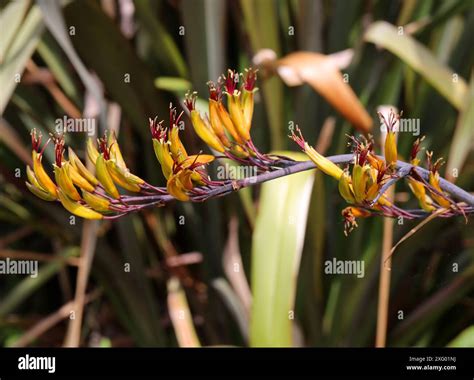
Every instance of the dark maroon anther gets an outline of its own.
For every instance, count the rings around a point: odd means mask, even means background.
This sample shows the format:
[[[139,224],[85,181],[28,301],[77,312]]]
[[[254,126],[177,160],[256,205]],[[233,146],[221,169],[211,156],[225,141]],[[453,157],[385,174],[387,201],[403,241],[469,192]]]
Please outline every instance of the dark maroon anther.
[[[172,103],[170,103],[170,128],[177,128],[182,116],[184,112],[182,111],[178,116],[176,107],[174,107],[173,108]]]
[[[105,136],[99,139],[98,138],[98,143],[99,151],[102,153],[105,160],[109,160],[110,158],[110,148],[107,143],[107,138],[105,134],[103,135]]]
[[[52,136],[51,138],[53,141],[55,145],[55,162],[56,166],[61,167],[62,167],[62,161],[64,150],[64,144],[65,144],[64,140],[64,136],[60,135],[56,136]]]
[[[296,127],[296,129],[297,135],[292,129],[291,133],[290,138],[297,143],[302,150],[305,150],[305,141],[303,136],[302,135],[301,131],[297,125]]]
[[[227,77],[224,77],[224,85],[227,93],[232,95],[236,89],[239,82],[239,73],[236,72],[229,69]]]
[[[209,97],[211,100],[218,101],[220,100],[222,95],[221,90],[222,89],[212,81],[207,82],[207,83],[209,90]]]
[[[42,137],[41,133],[38,134],[35,128],[31,132],[31,136],[32,148],[33,150],[39,153],[40,151],[40,149]]]
[[[410,155],[410,159],[411,161],[415,160],[417,156],[421,149],[421,143],[424,139],[424,136],[420,138],[417,138],[415,142],[413,144]]]
[[[255,87],[255,85],[257,78],[257,73],[258,69],[248,68],[250,69],[246,69],[244,76],[244,89],[248,91],[252,91]]]
[[[369,152],[367,148],[363,147],[360,152],[358,156],[358,164],[363,167],[367,160],[367,156]]]
[[[197,96],[197,94],[196,92],[190,93],[192,92],[188,92],[185,94],[185,98],[184,103],[188,110],[191,112],[194,110],[195,110],[195,104]]]

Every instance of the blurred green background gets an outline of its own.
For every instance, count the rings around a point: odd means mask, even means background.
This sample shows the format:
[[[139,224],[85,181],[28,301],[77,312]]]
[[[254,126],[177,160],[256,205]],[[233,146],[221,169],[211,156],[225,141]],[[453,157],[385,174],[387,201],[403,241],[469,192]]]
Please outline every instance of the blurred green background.
[[[364,219],[349,237],[344,237],[341,211],[346,205],[337,193],[337,182],[310,171],[199,204],[176,202],[117,220],[98,223],[74,219],[58,204],[45,203],[29,193],[24,184],[30,152],[29,132],[35,127],[45,135],[54,131],[55,120],[64,117],[97,117],[100,131],[115,130],[129,167],[152,184],[165,184],[153,153],[147,118],[167,119],[169,102],[179,105],[186,90],[195,89],[206,102],[208,80],[214,80],[229,67],[240,71],[255,64],[254,55],[270,48],[278,59],[300,50],[330,55],[348,49],[350,59],[341,71],[374,122],[372,134],[379,141],[377,106],[388,105],[403,111],[405,117],[419,119],[425,147],[448,161],[447,175],[468,191],[474,190],[473,120],[474,5],[472,1],[216,0],[0,1],[0,258],[40,260],[39,276],[0,275],[0,343],[5,346],[288,346],[373,346],[375,341],[379,273],[384,228],[382,218]],[[393,258],[387,334],[387,346],[474,346],[474,237],[472,225],[461,218],[432,220],[398,248]],[[298,124],[307,140],[328,155],[347,153],[347,135],[359,133],[309,84],[289,87],[270,67],[278,67],[278,60],[260,69],[252,138],[261,151],[297,151],[297,146],[287,136],[291,125]],[[365,276],[325,274],[324,262],[332,259],[364,261]],[[404,184],[397,186],[397,200],[405,209],[418,207]],[[190,152],[206,149],[188,127],[181,136]],[[77,133],[66,135],[67,143],[83,156],[87,135]],[[399,155],[406,159],[415,136],[406,133],[399,136]],[[420,221],[393,224],[394,244]],[[43,162],[50,164],[54,153],[48,148]],[[304,64],[317,71],[317,61]]]

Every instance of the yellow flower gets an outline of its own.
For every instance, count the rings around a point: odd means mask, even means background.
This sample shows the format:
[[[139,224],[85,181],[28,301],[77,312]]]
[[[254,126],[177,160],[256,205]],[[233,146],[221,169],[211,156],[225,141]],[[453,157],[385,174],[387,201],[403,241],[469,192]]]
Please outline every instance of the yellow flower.
[[[188,155],[184,146],[179,138],[179,129],[178,124],[182,114],[176,117],[176,110],[170,105],[170,129],[163,126],[163,122],[157,123],[156,117],[154,120],[150,119],[150,128],[152,135],[155,154],[162,168],[163,173],[167,181],[167,190],[169,194],[182,201],[187,201],[190,197],[188,192],[192,191],[195,185],[204,185],[208,182],[206,173],[204,171],[204,166],[214,160],[214,156],[210,155]]]
[[[224,125],[219,114],[219,107],[223,105],[217,101],[213,99],[209,99],[209,115],[211,126],[216,135],[220,141],[226,148],[230,148],[232,144],[226,135]],[[233,125],[229,118],[230,123],[233,130]]]
[[[259,89],[254,87],[256,82],[257,76],[257,70],[250,68],[245,70],[244,79],[244,83],[242,87],[241,105],[243,112],[245,127],[250,132],[254,108],[254,93]]]
[[[426,190],[425,185],[421,182],[415,179],[410,177],[408,180],[408,185],[412,192],[418,200],[421,208],[426,211],[431,212],[436,209],[433,205],[433,201],[430,196],[426,194]],[[418,166],[420,161],[417,157],[421,147],[421,142],[423,141],[424,137],[417,139],[414,143],[411,151],[410,158],[410,163],[415,166]]]
[[[350,175],[346,172],[344,171],[340,177],[338,187],[339,191],[341,195],[348,203],[352,204],[356,202],[355,200],[354,193],[352,186],[351,179]]]
[[[435,210],[432,199],[426,194],[426,190],[424,184],[409,177],[408,182],[409,187],[418,200],[421,208],[426,211],[431,212]]]
[[[43,199],[52,200],[57,199],[57,187],[46,172],[42,164],[42,159],[43,153],[50,140],[49,139],[40,152],[40,147],[42,138],[41,134],[37,134],[36,129],[31,130],[32,152],[33,170],[30,169],[29,177],[30,183],[26,185],[33,193]]]
[[[432,198],[442,207],[445,208],[449,208],[451,205],[451,203],[444,194],[444,193],[439,184],[440,179],[439,172],[439,168],[443,163],[441,158],[434,162],[432,160],[433,152],[426,152],[428,161],[429,171],[430,171],[429,176],[429,183],[435,191],[430,190]]]
[[[396,136],[394,132],[390,131],[388,131],[386,136],[384,150],[385,157],[386,161],[386,165],[389,167],[394,167],[392,166],[396,165],[398,155],[397,151]]]
[[[58,193],[59,199],[64,208],[73,214],[82,218],[94,220],[103,219],[103,215],[85,206],[78,202],[71,199],[59,188]]]
[[[292,135],[290,136],[300,147],[316,165],[318,169],[322,171],[326,174],[331,176],[339,181],[343,173],[343,170],[331,161],[319,153],[306,142],[303,137],[299,128],[296,126],[297,136],[292,130]]]
[[[223,76],[222,80],[224,81],[225,92],[227,96],[227,103],[229,114],[234,126],[238,133],[241,139],[245,142],[250,140],[250,132],[249,134],[250,126],[245,119],[244,115],[241,102],[241,98],[242,92],[237,89],[239,81],[239,75],[236,71],[228,70],[227,78]]]
[[[199,112],[195,108],[195,103],[197,95],[196,93],[187,93],[186,96],[185,103],[191,115],[191,119],[194,129],[198,135],[208,146],[221,153],[225,153],[225,148],[221,141],[207,121],[203,120]]]
[[[387,167],[391,168],[395,166],[398,158],[396,137],[395,128],[400,119],[400,115],[397,114],[392,111],[391,110],[387,118],[381,113],[379,111],[379,115],[381,122],[385,125],[387,132],[384,147],[384,151],[386,163]]]
[[[448,208],[452,205],[451,204],[444,195],[444,193],[439,184],[440,176],[439,178],[439,174],[436,170],[436,172],[430,172],[429,177],[429,181],[430,185],[439,193],[436,193],[432,190],[431,195],[433,198],[441,207]],[[441,194],[443,195],[438,195]]]

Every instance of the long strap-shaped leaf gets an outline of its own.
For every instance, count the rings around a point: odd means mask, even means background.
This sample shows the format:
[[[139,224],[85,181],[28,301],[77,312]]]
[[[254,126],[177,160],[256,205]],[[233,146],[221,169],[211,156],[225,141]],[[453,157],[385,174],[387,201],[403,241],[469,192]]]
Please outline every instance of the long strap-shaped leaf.
[[[265,183],[262,187],[259,208],[252,245],[251,278],[251,285],[253,297],[250,332],[250,345],[255,346],[292,346],[293,310],[296,291],[296,283],[306,227],[307,217],[314,178],[314,172],[304,172]],[[291,156],[295,159],[305,159],[304,155],[287,152],[282,152],[286,156]]]
[[[463,78],[455,73],[446,66],[437,61],[433,54],[422,44],[409,35],[402,29],[398,29],[394,26],[386,22],[380,21],[371,25],[368,29],[364,37],[366,41],[371,42],[384,48],[396,55],[418,73],[455,107],[459,110],[463,108],[464,104],[464,99],[467,93],[467,85]]]
[[[102,92],[98,84],[94,79],[85,66],[75,50],[69,37],[64,19],[61,11],[59,2],[44,0],[36,0],[39,6],[43,15],[43,19],[47,27],[55,38],[73,65],[87,90],[94,96],[99,105],[101,114],[100,113],[101,125],[106,126],[107,124],[106,110],[105,103]]]

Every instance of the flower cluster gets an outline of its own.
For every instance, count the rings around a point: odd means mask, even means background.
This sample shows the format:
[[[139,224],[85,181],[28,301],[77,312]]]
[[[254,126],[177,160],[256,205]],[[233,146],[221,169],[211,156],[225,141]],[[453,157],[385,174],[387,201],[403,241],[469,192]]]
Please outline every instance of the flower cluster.
[[[134,193],[154,191],[158,193],[163,193],[160,189],[147,184],[144,180],[130,172],[126,165],[114,134],[110,134],[99,139],[97,147],[90,138],[87,143],[87,153],[95,168],[95,175],[84,165],[72,148],[68,148],[67,159],[65,156],[64,139],[62,135],[52,136],[41,149],[42,136],[34,129],[31,131],[33,168],[27,166],[27,180],[26,185],[31,192],[40,198],[47,201],[60,201],[64,208],[73,214],[88,219],[106,219],[115,217],[140,208],[139,206],[127,204],[127,199],[120,194],[118,188]],[[42,163],[44,150],[51,140],[54,144],[55,154],[55,161],[53,165],[54,180],[49,176]]]
[[[209,82],[209,113],[202,116],[195,108],[197,93],[187,93],[185,102],[194,129],[200,138],[215,152],[217,156],[205,154],[188,155],[179,135],[183,112],[178,114],[177,109],[170,104],[170,119],[168,127],[156,118],[148,120],[154,151],[166,181],[166,188],[155,187],[130,172],[122,156],[115,134],[106,134],[97,140],[97,145],[91,138],[87,142],[87,154],[95,169],[94,174],[86,168],[74,151],[70,147],[65,158],[64,137],[60,135],[51,137],[41,150],[41,135],[37,134],[36,130],[32,130],[32,145],[33,169],[27,167],[28,180],[26,184],[29,190],[37,196],[48,201],[60,201],[65,208],[75,215],[89,219],[110,219],[154,205],[160,206],[171,199],[183,201],[202,201],[214,195],[211,191],[226,185],[230,181],[214,181],[209,178],[205,167],[221,154],[243,165],[255,165],[260,172],[274,170],[280,159],[261,154],[254,145],[250,136],[254,104],[254,96],[257,71],[250,68],[243,75],[229,69],[227,76],[221,76],[216,84]],[[43,151],[52,139],[55,145],[54,182],[42,165]],[[125,195],[120,192],[126,191],[135,195]],[[244,80],[239,88],[240,77]],[[224,94],[228,99],[224,105]]]
[[[269,157],[262,155],[254,145],[251,138],[250,133],[254,108],[254,94],[259,90],[255,86],[257,75],[257,71],[251,68],[246,70],[243,75],[229,69],[227,75],[222,75],[216,83],[208,81],[209,93],[209,113],[203,116],[196,108],[197,92],[190,92],[186,94],[185,104],[190,114],[192,124],[197,135],[212,149],[240,163],[254,164],[261,168],[268,169],[265,165],[272,161]],[[239,88],[240,77],[244,78]],[[227,101],[227,108],[224,104],[224,96]]]
[[[154,150],[156,156],[161,166],[163,174],[167,182],[167,191],[178,200],[184,201],[188,201],[190,197],[188,193],[193,191],[196,186],[210,185],[214,183],[209,180],[204,168],[204,166],[214,160],[214,156],[205,154],[193,155],[188,155],[186,150],[179,137],[179,123],[183,113],[177,115],[177,110],[170,105],[170,124],[169,128],[163,126],[163,121],[158,123],[156,118],[149,120]]]
[[[387,132],[384,144],[384,157],[377,155],[374,150],[374,142],[371,136],[358,139],[349,136],[353,154],[353,160],[346,168],[342,169],[331,161],[320,154],[305,141],[299,129],[290,136],[301,148],[321,171],[337,180],[339,193],[350,206],[341,211],[344,219],[346,234],[354,229],[357,225],[356,218],[379,214],[390,217],[405,217],[409,219],[417,217],[414,213],[399,208],[388,198],[386,192],[396,181],[402,177],[397,169],[396,125],[400,116],[391,112],[388,118],[379,115],[387,128]],[[440,187],[439,167],[443,164],[441,158],[433,163],[432,152],[427,152],[429,175],[429,181],[424,180],[417,172],[416,168],[420,162],[417,156],[420,150],[423,137],[415,141],[411,152],[410,169],[402,175],[407,178],[409,187],[417,199],[423,211],[430,213],[442,208],[458,207]]]
[[[297,162],[285,157],[260,153],[253,143],[250,133],[252,124],[257,73],[255,69],[247,69],[243,75],[231,70],[219,78],[217,83],[209,82],[208,113],[200,113],[196,108],[197,93],[187,92],[184,102],[195,132],[209,148],[213,154],[188,154],[179,134],[184,124],[183,114],[170,104],[169,122],[167,126],[156,118],[148,120],[154,151],[166,182],[166,187],[153,186],[130,171],[126,164],[114,133],[105,134],[95,142],[91,138],[87,142],[87,154],[94,170],[89,170],[70,146],[65,155],[64,136],[54,135],[41,147],[42,136],[33,130],[31,134],[33,167],[27,166],[27,188],[36,196],[47,201],[58,201],[72,214],[88,219],[111,219],[152,206],[162,206],[172,200],[200,202],[227,194],[249,185],[308,169],[308,162]],[[421,148],[422,139],[417,139],[413,146],[409,164],[397,161],[396,131],[399,115],[392,113],[387,119],[380,117],[388,129],[384,145],[384,157],[377,155],[374,149],[375,144],[371,137],[349,138],[353,154],[338,163],[346,165],[342,168],[319,153],[306,142],[298,128],[290,136],[310,158],[318,168],[338,181],[339,193],[349,205],[342,211],[346,234],[357,226],[357,218],[379,215],[394,217],[419,218],[437,212],[443,217],[474,212],[473,201],[467,206],[455,203],[443,189],[439,172],[442,160],[433,161],[433,152],[426,152],[429,171],[419,168],[425,174],[421,176],[417,169],[420,161],[417,157]],[[208,176],[207,167],[215,159],[228,158],[240,165],[252,166],[257,171],[257,178],[215,181]],[[396,206],[385,192],[401,178],[407,179],[408,185],[420,204],[420,210],[404,210]],[[43,166],[43,152],[51,140],[55,149],[52,177]]]

